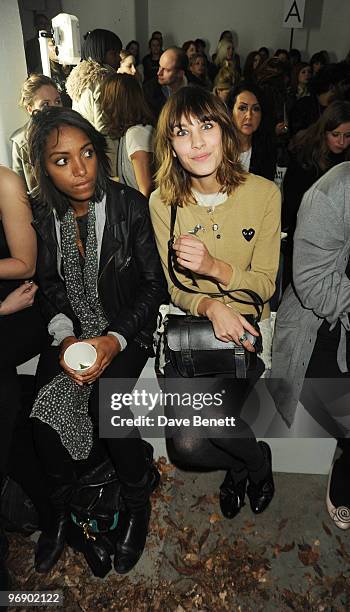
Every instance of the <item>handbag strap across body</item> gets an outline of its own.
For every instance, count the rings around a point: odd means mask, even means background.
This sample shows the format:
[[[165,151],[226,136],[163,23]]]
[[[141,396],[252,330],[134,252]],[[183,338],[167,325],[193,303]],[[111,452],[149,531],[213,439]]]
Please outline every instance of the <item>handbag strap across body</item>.
[[[203,292],[189,287],[183,284],[177,277],[174,269],[173,260],[174,254],[173,249],[174,239],[174,231],[177,212],[177,205],[171,206],[170,231],[170,238],[168,242],[168,271],[171,280],[178,289],[195,294],[202,294],[214,298],[226,296],[230,297],[235,302],[247,305],[253,306],[257,313],[256,323],[260,321],[264,305],[262,298],[257,293],[250,289],[244,289],[225,290],[218,284],[219,292],[213,293]],[[252,301],[245,301],[233,295],[235,293],[246,294]]]

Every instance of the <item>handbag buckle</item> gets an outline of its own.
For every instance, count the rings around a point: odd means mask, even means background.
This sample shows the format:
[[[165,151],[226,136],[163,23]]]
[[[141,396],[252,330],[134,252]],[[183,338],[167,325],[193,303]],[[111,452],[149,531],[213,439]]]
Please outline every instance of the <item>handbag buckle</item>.
[[[234,357],[236,374],[236,378],[246,378],[246,367],[245,354],[245,350],[243,346],[236,346],[234,349]]]
[[[96,536],[93,535],[90,530],[90,524],[87,522],[86,522],[82,524],[84,535],[88,540],[90,539],[94,541],[96,540]]]

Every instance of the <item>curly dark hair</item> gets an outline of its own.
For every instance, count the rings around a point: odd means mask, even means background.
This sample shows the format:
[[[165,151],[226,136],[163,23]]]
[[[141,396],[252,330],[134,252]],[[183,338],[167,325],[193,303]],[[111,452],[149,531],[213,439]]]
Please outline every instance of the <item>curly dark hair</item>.
[[[59,138],[59,131],[62,126],[70,126],[81,130],[86,134],[94,149],[98,162],[98,170],[95,191],[92,201],[100,201],[106,191],[108,178],[110,174],[109,160],[106,153],[106,141],[103,135],[96,130],[93,125],[77,112],[69,108],[61,107],[47,107],[40,111],[35,111],[32,115],[28,131],[28,143],[29,155],[37,185],[31,194],[38,215],[49,215],[54,209],[61,220],[70,205],[68,197],[56,187],[46,172],[45,159],[45,152],[48,138],[54,130]]]

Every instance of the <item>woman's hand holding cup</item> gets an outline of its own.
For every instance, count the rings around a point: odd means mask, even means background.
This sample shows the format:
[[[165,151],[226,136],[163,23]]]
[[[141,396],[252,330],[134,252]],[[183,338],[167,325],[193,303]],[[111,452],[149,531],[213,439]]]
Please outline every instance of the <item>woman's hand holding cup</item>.
[[[102,373],[110,363],[115,356],[120,352],[120,345],[118,340],[113,336],[98,336],[98,337],[87,339],[81,342],[72,337],[66,339],[62,344],[62,348],[60,360],[61,365],[69,376],[80,385],[93,383],[100,377]],[[85,363],[86,359],[83,353],[75,359],[70,360],[70,355],[65,353],[67,349],[77,341],[81,345],[89,345],[94,351],[94,359],[92,363]]]

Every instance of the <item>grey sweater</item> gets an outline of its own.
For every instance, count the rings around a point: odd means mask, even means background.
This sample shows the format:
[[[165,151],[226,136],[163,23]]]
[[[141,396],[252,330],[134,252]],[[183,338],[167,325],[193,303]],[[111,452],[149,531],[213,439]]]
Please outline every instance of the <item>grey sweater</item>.
[[[272,373],[268,385],[276,403],[277,408],[289,426],[293,423],[298,400],[301,392],[305,375],[315,344],[318,330],[325,318],[334,327],[339,319],[341,323],[341,333],[337,356],[338,365],[342,372],[347,372],[346,355],[346,337],[345,330],[350,330],[349,316],[350,306],[350,281],[346,274],[346,270],[350,249],[350,162],[344,162],[330,170],[315,183],[304,196],[299,210],[296,230],[294,238],[293,275],[295,291],[290,285],[284,295],[277,314],[275,333],[272,354]]]

